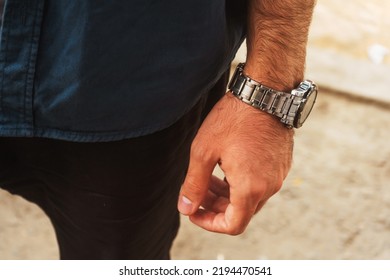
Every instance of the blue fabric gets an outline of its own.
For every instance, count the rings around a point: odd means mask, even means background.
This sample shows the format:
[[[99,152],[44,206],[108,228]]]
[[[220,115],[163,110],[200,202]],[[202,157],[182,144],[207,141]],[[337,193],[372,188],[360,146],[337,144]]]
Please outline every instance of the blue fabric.
[[[237,0],[91,0],[6,0],[1,31],[0,63],[0,136],[46,137],[74,141],[109,141],[145,135],[168,127],[189,111],[202,95],[207,92],[227,69],[244,37],[244,21],[230,16],[232,2],[245,2]]]

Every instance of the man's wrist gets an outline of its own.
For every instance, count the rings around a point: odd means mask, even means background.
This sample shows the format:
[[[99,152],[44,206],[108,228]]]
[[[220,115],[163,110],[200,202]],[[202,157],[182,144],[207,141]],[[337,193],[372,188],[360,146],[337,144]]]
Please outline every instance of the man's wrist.
[[[317,87],[314,82],[309,80],[301,81],[298,86],[288,92],[286,91],[280,91],[253,79],[244,73],[244,63],[239,63],[235,72],[228,86],[229,90],[241,101],[253,107],[276,117],[285,125],[289,128],[293,127],[297,128],[301,127],[309,115],[316,99],[317,93]]]
[[[228,99],[237,104],[237,106],[244,107],[243,110],[250,115],[251,119],[256,122],[262,124],[262,126],[274,131],[285,132],[289,134],[294,135],[294,130],[292,129],[288,129],[283,123],[282,124],[278,118],[268,113],[257,109],[247,104],[246,104],[239,100],[235,97],[233,92],[229,91],[226,93]]]
[[[290,75],[287,70],[283,73],[276,70],[273,65],[258,65],[254,62],[248,61],[245,63],[245,67],[243,71],[245,75],[269,87],[279,91],[288,92],[295,88],[303,78],[303,69],[301,73],[294,76]],[[272,72],[272,75],[269,73]]]

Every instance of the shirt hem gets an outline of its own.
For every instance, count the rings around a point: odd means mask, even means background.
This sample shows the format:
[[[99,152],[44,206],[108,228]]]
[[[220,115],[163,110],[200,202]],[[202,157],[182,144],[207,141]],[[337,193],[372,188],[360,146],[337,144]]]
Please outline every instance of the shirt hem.
[[[43,138],[47,138],[55,140],[59,140],[75,142],[107,142],[118,141],[126,139],[135,138],[143,136],[152,134],[167,128],[175,123],[175,120],[171,123],[167,124],[162,124],[158,126],[146,127],[142,129],[129,131],[100,132],[84,132],[64,130],[53,128],[38,128],[36,127],[32,129],[30,128],[0,128],[0,137],[6,137]]]
[[[107,131],[76,131],[45,127],[33,126],[35,127],[27,126],[12,126],[8,127],[0,125],[0,137],[8,137],[45,138],[64,141],[92,143],[95,142],[111,142],[140,137],[153,134],[168,128],[176,123],[196,105],[200,98],[200,97],[194,101],[194,102],[179,115],[165,122],[151,126],[147,126],[137,129],[114,131],[109,132]]]

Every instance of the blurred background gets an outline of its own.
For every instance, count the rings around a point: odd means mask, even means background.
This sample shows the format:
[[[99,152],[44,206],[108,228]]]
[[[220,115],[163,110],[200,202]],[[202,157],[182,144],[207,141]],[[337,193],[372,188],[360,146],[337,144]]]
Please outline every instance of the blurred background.
[[[390,259],[390,131],[388,125],[390,118],[390,19],[386,14],[390,9],[390,1],[382,0],[362,1],[319,0],[314,15],[308,46],[306,77],[317,82],[321,91],[311,116],[303,128],[296,131],[294,165],[280,192],[270,199],[262,211],[255,217],[245,233],[236,237],[213,234],[197,228],[183,216],[182,226],[171,253],[174,259]],[[0,259],[58,259],[58,251],[53,230],[49,221],[37,207],[19,198],[0,190]],[[235,63],[245,60],[245,50],[243,47],[237,55]],[[223,176],[217,169],[216,174]]]

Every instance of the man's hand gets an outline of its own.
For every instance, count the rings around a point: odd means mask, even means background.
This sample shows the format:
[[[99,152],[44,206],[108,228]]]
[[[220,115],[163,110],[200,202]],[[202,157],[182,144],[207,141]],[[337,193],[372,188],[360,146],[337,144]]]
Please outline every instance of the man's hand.
[[[181,213],[189,216],[193,223],[209,231],[217,232],[235,235],[243,232],[254,214],[261,208],[268,199],[280,189],[291,165],[293,142],[293,129],[288,129],[275,118],[244,103],[228,93],[214,107],[202,125],[192,145],[189,169],[180,194],[178,206]],[[225,173],[225,181],[211,175],[217,163]]]
[[[189,216],[192,222],[210,231],[232,234],[243,233],[251,218],[280,187],[288,172],[291,164],[293,141],[293,130],[288,129],[272,116],[254,108],[227,94],[214,107],[202,125],[192,145],[189,169],[179,197],[178,207],[180,212]],[[256,81],[279,91],[289,91],[297,86],[303,79],[308,31],[315,3],[315,0],[248,0],[247,57],[244,73]],[[211,175],[217,163],[225,173],[225,180],[221,180]]]

